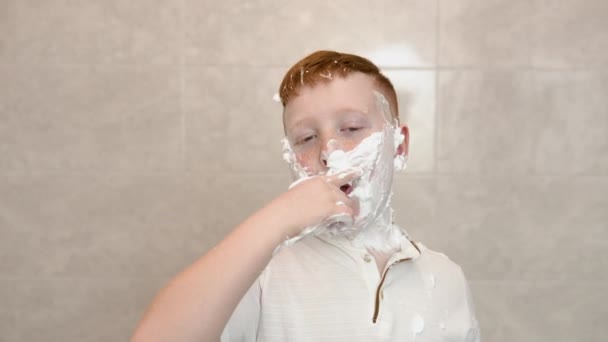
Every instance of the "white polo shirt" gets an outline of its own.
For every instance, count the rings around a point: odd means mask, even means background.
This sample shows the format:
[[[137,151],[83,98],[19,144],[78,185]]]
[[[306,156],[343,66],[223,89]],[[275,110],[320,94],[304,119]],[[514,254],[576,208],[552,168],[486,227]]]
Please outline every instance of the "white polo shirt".
[[[363,248],[356,248],[347,239],[334,237],[310,237],[282,250],[277,254],[240,302],[223,332],[221,341],[270,341],[274,342],[297,341],[413,341],[422,342],[441,341],[476,342],[480,340],[479,329],[474,313],[470,292],[461,268],[444,255],[433,251],[418,243],[411,242],[404,234],[400,250],[389,259],[381,276],[373,257]]]

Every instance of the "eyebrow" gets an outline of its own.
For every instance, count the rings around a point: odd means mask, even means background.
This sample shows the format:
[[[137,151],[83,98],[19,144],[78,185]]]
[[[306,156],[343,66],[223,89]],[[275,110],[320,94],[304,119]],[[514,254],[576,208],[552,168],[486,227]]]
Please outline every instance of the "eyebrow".
[[[306,124],[308,120],[309,121],[310,121],[309,118],[304,118],[296,121],[292,124],[289,126],[287,126],[285,127],[286,133],[290,132],[297,128]]]
[[[369,113],[368,112],[368,111],[357,108],[351,107],[340,107],[340,108],[334,111],[332,111],[332,114],[339,114],[352,113],[364,116]],[[294,123],[289,126],[285,126],[286,133],[304,124],[308,121],[310,121],[310,118],[306,117],[295,121]]]

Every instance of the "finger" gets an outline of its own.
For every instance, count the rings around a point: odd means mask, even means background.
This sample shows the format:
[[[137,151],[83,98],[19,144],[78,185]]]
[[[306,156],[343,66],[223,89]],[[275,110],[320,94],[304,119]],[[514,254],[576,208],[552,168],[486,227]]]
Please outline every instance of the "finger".
[[[328,226],[339,224],[348,225],[352,225],[354,221],[352,215],[346,212],[341,212],[336,214],[335,214],[327,218],[324,223]]]
[[[359,203],[357,200],[349,198],[343,194],[342,193],[342,198],[337,200],[336,205],[341,205],[349,208],[349,211],[348,211],[351,216],[356,217],[359,213]]]
[[[346,196],[343,192],[339,191],[339,193],[336,193],[337,196],[335,204],[340,205],[346,206],[354,209],[356,201]]]
[[[319,176],[306,176],[308,177],[303,177],[298,179],[290,184],[288,188],[289,189],[290,189],[304,182],[317,177]]]
[[[356,213],[357,215],[358,209],[358,203],[349,199],[343,199],[345,200],[340,200],[335,203],[333,211],[335,216],[336,215],[347,215],[351,217],[351,220],[354,220]]]
[[[327,177],[326,179],[328,183],[330,183],[338,187],[349,183],[361,177],[364,172],[359,168],[355,168],[353,169],[347,170]]]

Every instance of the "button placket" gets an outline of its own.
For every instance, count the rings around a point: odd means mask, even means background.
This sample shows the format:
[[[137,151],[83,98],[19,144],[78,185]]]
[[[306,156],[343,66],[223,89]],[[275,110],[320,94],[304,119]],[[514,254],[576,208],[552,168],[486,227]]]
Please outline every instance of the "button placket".
[[[358,256],[360,258],[358,263],[361,271],[361,275],[366,285],[367,289],[370,306],[370,315],[373,315],[374,305],[377,293],[377,286],[380,280],[380,276],[378,273],[377,267],[371,254],[364,251],[359,251]]]
[[[362,257],[363,259],[366,263],[370,263],[372,259],[370,255],[366,253],[366,255],[365,253]]]
[[[377,288],[376,293],[375,307],[374,314],[372,319],[372,323],[376,323],[378,318],[380,307],[381,302],[383,298],[383,290],[384,292],[383,286],[388,272],[389,272],[390,268],[399,263],[405,261],[413,259],[411,258],[403,258],[405,259],[400,259],[388,264],[381,278]]]

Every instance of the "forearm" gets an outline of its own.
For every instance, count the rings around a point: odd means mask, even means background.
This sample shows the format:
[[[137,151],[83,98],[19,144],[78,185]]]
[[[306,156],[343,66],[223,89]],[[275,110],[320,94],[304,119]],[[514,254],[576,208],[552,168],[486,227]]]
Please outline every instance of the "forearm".
[[[271,259],[273,250],[284,239],[281,219],[268,207],[253,215],[235,229],[223,240],[205,255],[178,275],[159,293],[142,319],[132,339],[133,342],[169,341],[173,342],[186,341],[218,341],[225,326],[237,304]]]

